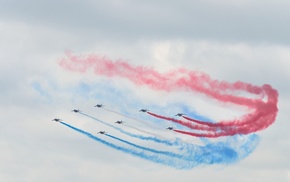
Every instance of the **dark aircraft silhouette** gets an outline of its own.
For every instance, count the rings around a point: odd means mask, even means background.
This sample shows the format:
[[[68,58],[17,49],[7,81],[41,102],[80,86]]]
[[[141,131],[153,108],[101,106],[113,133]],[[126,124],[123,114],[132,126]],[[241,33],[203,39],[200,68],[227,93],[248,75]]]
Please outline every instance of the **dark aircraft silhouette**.
[[[100,131],[97,133],[101,134],[105,134],[107,132],[103,131]]]
[[[165,129],[172,130],[173,130],[173,127],[168,127]]]
[[[119,120],[114,123],[118,124],[122,124],[124,122],[121,120]]]
[[[146,109],[143,109],[139,110],[139,112],[148,112],[150,110]]]
[[[100,108],[104,106],[103,104],[98,104],[96,105],[95,106],[95,107],[99,107]]]
[[[72,112],[73,112],[77,113],[81,111],[78,109],[73,109]]]
[[[60,122],[62,120],[58,118],[55,118],[51,121]]]
[[[179,116],[180,117],[186,114],[181,113],[178,113],[174,116]]]

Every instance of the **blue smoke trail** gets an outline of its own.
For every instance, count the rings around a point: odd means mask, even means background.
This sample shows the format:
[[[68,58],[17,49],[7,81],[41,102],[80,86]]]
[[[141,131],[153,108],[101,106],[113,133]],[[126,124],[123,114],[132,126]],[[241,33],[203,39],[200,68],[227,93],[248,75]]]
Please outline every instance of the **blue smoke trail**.
[[[161,140],[155,137],[147,137],[130,133],[110,124],[86,114],[80,113],[113,128],[117,130],[126,135],[143,140],[156,141],[154,142],[165,144],[171,146],[179,146],[179,150],[184,152],[182,157],[186,160],[193,161],[198,161],[197,163],[215,164],[216,163],[230,163],[236,161],[245,157],[249,155],[255,148],[258,144],[258,135],[242,136],[246,138],[246,143],[235,150],[228,146],[229,142],[216,142],[216,143],[208,141],[204,142],[207,144],[204,146],[200,146],[183,142],[180,140],[176,140],[175,142],[171,142],[166,140]],[[236,137],[231,138],[232,142],[238,141]],[[192,151],[198,151],[197,153]]]
[[[111,135],[109,134],[104,134],[107,136],[122,142],[135,147],[140,149],[149,151],[155,153],[160,154],[167,155],[171,157],[183,158],[182,157],[184,156],[170,152],[165,151],[161,151],[145,147],[135,144],[125,140],[119,138]]]
[[[110,124],[98,119],[91,116],[82,112],[79,113],[81,114],[88,117],[101,123],[110,127],[114,128],[116,130],[120,131],[122,133],[127,135],[131,137],[137,138],[141,140],[153,141],[154,142],[164,144],[170,146],[175,146],[179,145],[178,139],[173,142],[166,140],[162,140],[155,137],[149,137],[141,135],[134,134],[126,131],[120,128]]]
[[[253,135],[247,136],[244,135],[240,137],[245,141],[241,143],[241,142],[238,138],[232,137],[230,143],[226,137],[226,141],[220,142],[212,142],[212,140],[201,138],[205,146],[199,146],[192,144],[185,143],[181,140],[179,140],[178,144],[184,153],[183,152],[182,156],[187,157],[191,157],[193,161],[186,164],[182,161],[177,164],[173,162],[175,165],[167,163],[155,161],[154,160],[139,156],[140,157],[154,162],[171,166],[175,168],[182,169],[189,169],[203,163],[204,164],[216,164],[236,162],[252,153],[258,143],[257,140],[257,135]],[[84,84],[88,87],[84,90],[89,93],[83,94],[81,90],[77,95],[89,96],[88,99],[97,99],[102,103],[114,103],[119,106],[120,113],[132,115],[133,117],[142,118],[147,116],[145,115],[136,115],[140,113],[134,113],[128,112],[127,108],[149,108],[155,111],[159,111],[161,112],[174,105],[174,107],[179,107],[178,112],[189,114],[189,116],[195,118],[215,122],[210,119],[199,115],[193,110],[189,111],[186,106],[184,106],[180,103],[176,103],[168,104],[164,107],[155,105],[151,106],[143,106],[141,101],[135,98],[133,94],[128,94],[128,92],[123,92],[122,90],[118,90],[106,82],[100,86],[103,89],[93,89],[96,88],[100,88],[97,84],[96,87],[86,84]],[[164,143],[160,139],[152,137],[145,137],[141,135],[136,135],[125,131],[112,125],[110,125],[114,128],[123,133],[129,136],[141,139],[142,140],[149,140],[154,141],[158,143],[162,143],[170,146],[177,142],[171,142],[167,143],[168,141]],[[119,148],[115,148],[121,146],[109,146],[111,147],[120,150],[124,149],[126,153],[129,153],[136,156],[143,154],[147,154],[144,152],[133,151],[133,153],[129,152],[129,149],[123,147]],[[105,122],[92,118],[104,124]],[[75,92],[70,89],[69,92]],[[156,155],[150,156],[153,157],[157,157]],[[108,122],[105,124],[109,126]],[[106,144],[104,140],[102,143]],[[236,146],[232,145],[233,142]],[[124,100],[126,101],[124,105]],[[167,112],[171,112],[171,110]],[[163,123],[157,122],[161,124]],[[87,136],[91,138],[93,137]]]
[[[150,155],[146,153],[143,151],[138,151],[131,149],[119,146],[101,139],[87,132],[72,126],[64,122],[59,122],[62,124],[78,132],[87,136],[88,137],[105,145],[120,151],[131,154],[150,161],[161,164],[173,167],[179,169],[190,169],[195,166],[187,165],[183,162],[180,162],[176,160],[173,160],[173,158],[163,158],[157,155]]]
[[[157,150],[135,144],[111,135],[109,134],[104,134],[112,138],[132,146],[140,149],[152,152],[158,154],[166,155],[167,156],[176,158],[191,162],[199,161],[199,163],[209,163],[207,164],[221,163],[224,161],[223,160],[227,159],[228,163],[230,161],[235,161],[238,157],[236,152],[232,149],[228,147],[225,147],[221,142],[216,144],[211,144],[203,147],[199,146],[195,146],[191,144],[188,145],[192,145],[192,149],[194,146],[196,149],[201,151],[202,155],[194,155],[192,150],[185,152],[184,155],[177,154],[172,152],[164,151]],[[185,155],[186,153],[190,155]]]
[[[120,146],[101,139],[87,132],[72,126],[64,122],[59,122],[62,124],[74,130],[87,136],[88,137],[106,145],[117,150],[137,156],[140,158],[179,169],[191,169],[196,166],[200,164],[214,164],[231,163],[236,161],[242,157],[238,155],[234,149],[227,147],[225,143],[221,142],[214,143],[203,146],[199,146],[192,144],[188,144],[186,147],[186,152],[183,154],[177,154],[172,152],[162,151],[157,150],[138,145],[108,134],[104,134],[109,137],[110,137],[127,144],[134,147],[143,150],[140,151],[133,149]],[[250,144],[246,142],[243,146],[246,147]],[[145,151],[147,151],[154,154],[149,154]],[[250,151],[254,148],[250,147]],[[251,144],[249,145],[256,146]]]

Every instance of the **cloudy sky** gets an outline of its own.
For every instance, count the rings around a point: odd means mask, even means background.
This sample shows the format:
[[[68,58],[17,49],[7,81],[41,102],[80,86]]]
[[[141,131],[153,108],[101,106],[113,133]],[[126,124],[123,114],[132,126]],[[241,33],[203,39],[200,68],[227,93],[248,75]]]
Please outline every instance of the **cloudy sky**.
[[[234,181],[290,181],[290,162],[289,158],[290,146],[289,120],[290,98],[290,37],[288,32],[290,15],[289,8],[290,2],[285,0],[256,0],[216,1],[210,0],[152,1],[110,0],[106,1],[92,0],[74,1],[64,0],[57,1],[9,0],[0,0],[0,71],[1,75],[0,104],[1,121],[0,134],[0,180],[9,182],[20,181],[151,181],[163,180],[171,182],[175,181],[216,180],[227,182]],[[179,170],[172,167],[155,163],[112,149],[62,125],[51,121],[55,117],[61,118],[66,122],[95,134],[100,130],[107,130],[116,136],[122,136],[85,116],[70,112],[75,108],[82,110],[91,116],[112,122],[121,117],[111,112],[93,107],[96,103],[103,103],[109,109],[146,120],[153,119],[140,114],[138,110],[143,107],[150,107],[168,114],[179,110],[176,103],[184,102],[199,114],[214,120],[235,116],[237,108],[233,109],[196,94],[186,93],[165,94],[153,91],[145,87],[139,87],[123,79],[110,79],[96,75],[91,72],[85,73],[72,72],[64,69],[59,65],[60,60],[65,57],[68,51],[78,55],[96,54],[115,60],[121,59],[133,65],[140,65],[153,68],[161,73],[181,67],[206,73],[215,79],[233,82],[238,80],[260,86],[268,83],[279,92],[278,106],[279,110],[276,120],[272,125],[256,134],[259,138],[259,142],[254,151],[244,158],[229,164],[199,165],[189,170]],[[182,137],[184,141],[198,144],[203,143],[198,138]],[[162,136],[175,137],[173,133],[161,131]],[[138,145],[151,146],[143,141],[134,140]]]

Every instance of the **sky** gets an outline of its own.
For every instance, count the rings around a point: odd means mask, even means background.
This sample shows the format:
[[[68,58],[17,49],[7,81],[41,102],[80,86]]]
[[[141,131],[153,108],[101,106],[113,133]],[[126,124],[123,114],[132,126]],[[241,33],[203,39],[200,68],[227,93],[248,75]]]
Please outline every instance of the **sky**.
[[[290,37],[288,32],[290,25],[286,23],[290,19],[289,1],[283,0],[248,1],[204,0],[158,1],[100,0],[67,1],[0,0],[0,84],[0,110],[1,116],[0,139],[0,180],[8,182],[21,181],[114,181],[122,182],[131,181],[199,181],[203,180],[268,182],[276,180],[283,182],[290,181],[290,136],[289,132],[290,84]],[[210,139],[181,135],[163,129],[172,124],[182,131],[185,127],[138,112],[142,108],[173,118],[177,112],[185,112],[191,117],[212,122],[239,117],[246,112],[245,108],[231,103],[221,103],[202,94],[184,89],[170,92],[138,84],[120,75],[112,76],[97,73],[92,70],[79,71],[63,66],[61,62],[70,59],[70,54],[84,59],[89,55],[95,55],[115,62],[120,60],[134,67],[144,67],[162,74],[182,68],[207,74],[213,79],[232,83],[238,81],[260,86],[268,84],[278,91],[278,114],[273,123],[267,127],[249,135]],[[160,151],[177,152],[177,148],[130,137],[99,121],[116,126],[115,120],[125,120],[125,124],[117,128],[133,133],[148,135],[149,131],[171,140],[177,139],[190,146],[203,146],[213,144],[235,148],[239,157],[211,164],[205,162],[196,163],[188,169],[179,169],[175,166],[188,165],[183,159],[175,165],[168,162],[160,163],[112,148],[96,140],[92,136],[119,146],[133,148],[140,147],[135,151],[145,151],[140,146]],[[132,142],[126,143],[97,133],[104,129],[108,134]],[[51,120],[59,117],[66,123],[81,130],[81,132]],[[248,142],[251,146],[246,153],[241,146]],[[80,109],[84,114],[70,112],[73,109]],[[105,104],[104,108],[95,108],[95,104]],[[163,161],[172,161],[166,154]],[[199,154],[193,147],[191,154]],[[144,125],[145,120],[150,126]],[[142,124],[135,121],[141,120]]]

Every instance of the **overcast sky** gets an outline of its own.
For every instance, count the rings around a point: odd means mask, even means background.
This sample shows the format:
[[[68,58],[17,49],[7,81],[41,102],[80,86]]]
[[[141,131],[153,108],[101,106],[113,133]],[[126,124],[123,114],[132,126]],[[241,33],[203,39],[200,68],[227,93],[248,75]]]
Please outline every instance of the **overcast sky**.
[[[131,181],[204,181],[217,180],[226,182],[235,181],[253,181],[257,182],[290,181],[290,162],[289,158],[290,146],[289,120],[290,98],[290,60],[289,11],[290,1],[282,0],[266,0],[262,2],[257,0],[230,1],[222,0],[141,1],[119,0],[100,1],[96,0],[72,1],[67,0],[55,1],[36,1],[30,0],[16,1],[0,0],[0,102],[1,123],[0,132],[0,180],[8,182],[19,181],[116,181],[120,182]],[[110,109],[120,111],[124,108],[134,106],[128,110],[135,117],[151,117],[139,116],[138,110],[144,106],[151,106],[156,108],[166,108],[164,112],[169,112],[176,109],[173,103],[194,101],[188,104],[208,118],[218,119],[235,114],[229,108],[225,109],[211,101],[203,101],[203,97],[187,94],[165,95],[153,92],[145,88],[141,89],[123,80],[109,80],[90,73],[84,74],[66,71],[59,66],[59,62],[66,54],[67,50],[84,55],[92,53],[106,56],[114,60],[119,59],[126,60],[129,64],[147,66],[163,72],[180,67],[205,72],[215,79],[233,82],[238,80],[256,85],[269,84],[279,92],[278,115],[274,124],[256,134],[261,139],[256,149],[248,156],[232,164],[201,165],[189,170],[180,170],[141,159],[105,146],[60,124],[50,121],[57,116],[68,123],[93,133],[106,128],[86,117],[72,113],[71,109],[77,108],[103,120],[114,121],[118,116],[104,110],[97,110],[92,106],[101,102]],[[197,139],[183,138],[191,142],[201,142]],[[116,89],[113,95],[106,93],[110,89]]]

